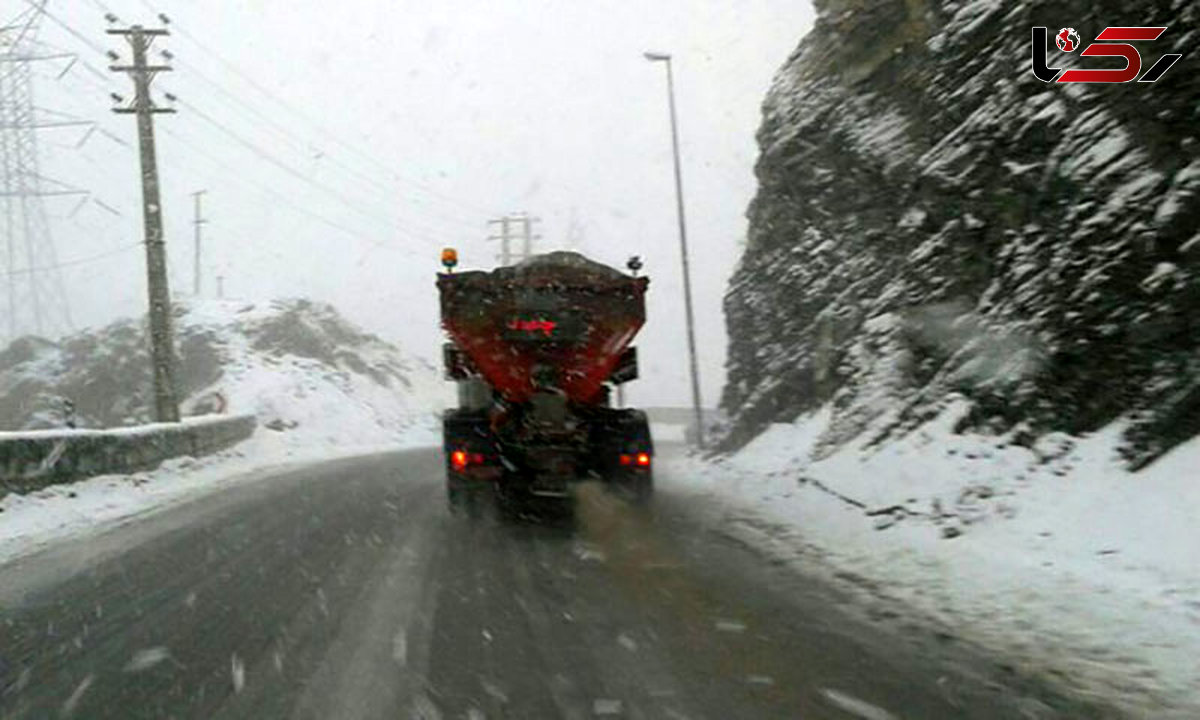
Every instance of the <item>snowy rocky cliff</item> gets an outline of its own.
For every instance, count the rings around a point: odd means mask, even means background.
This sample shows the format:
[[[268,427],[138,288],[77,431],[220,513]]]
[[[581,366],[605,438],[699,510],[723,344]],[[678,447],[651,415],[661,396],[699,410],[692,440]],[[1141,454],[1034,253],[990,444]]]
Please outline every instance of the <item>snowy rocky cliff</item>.
[[[1200,5],[1191,0],[1157,2],[965,0],[816,0],[817,24],[778,73],[764,103],[757,172],[761,186],[749,209],[748,243],[724,300],[731,343],[723,405],[733,419],[725,447],[739,447],[766,427],[831,401],[833,413],[820,445],[827,448],[900,434],[935,414],[950,396],[965,395],[974,405],[962,426],[1007,431],[1031,439],[1045,430],[1090,431],[1121,417],[1129,421],[1122,452],[1135,468],[1200,430],[1200,77]],[[1085,46],[1106,26],[1169,26],[1159,41],[1137,43],[1147,70],[1163,53],[1184,53],[1184,58],[1156,84],[1092,85],[1044,84],[1031,74],[1031,27],[1050,26],[1049,64],[1061,67],[1080,66],[1079,53],[1059,52],[1052,37],[1062,25],[1077,28]],[[1089,68],[1120,65],[1091,57]]]
[[[216,412],[257,414],[260,426],[309,442],[362,443],[386,442],[420,422],[438,405],[443,384],[434,368],[346,321],[330,306],[301,299],[266,303],[219,301],[175,305],[175,332],[180,360],[178,378],[185,415]],[[98,330],[79,333],[56,344],[34,338],[22,338],[0,352],[0,430],[63,427],[65,398],[73,402],[79,427],[110,427],[150,422],[153,401],[143,321],[122,320]]]

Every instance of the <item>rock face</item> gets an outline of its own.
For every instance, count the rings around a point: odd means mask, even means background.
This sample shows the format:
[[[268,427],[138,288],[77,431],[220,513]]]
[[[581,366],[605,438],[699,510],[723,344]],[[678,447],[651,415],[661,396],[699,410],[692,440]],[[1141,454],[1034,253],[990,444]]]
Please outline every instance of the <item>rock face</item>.
[[[737,447],[771,422],[785,421],[830,400],[835,408],[825,446],[880,439],[917,425],[956,392],[975,401],[971,426],[1005,429],[1020,425],[1029,438],[1045,430],[1088,431],[1123,416],[1131,417],[1124,453],[1136,467],[1200,430],[1200,81],[1197,77],[1200,6],[1192,0],[1158,2],[985,0],[817,0],[817,24],[779,71],[764,103],[757,171],[761,188],[750,206],[748,243],[724,300],[731,343],[723,405],[733,422],[724,447]],[[1043,84],[1031,72],[1031,27],[1050,26],[1046,57],[1053,67],[1119,67],[1121,62],[1059,51],[1053,38],[1063,24],[1075,27],[1085,47],[1106,26],[1169,26],[1158,41],[1137,43],[1146,70],[1165,52],[1185,57],[1155,84]]]
[[[145,330],[142,322],[126,319],[117,321],[98,331],[85,331],[55,343],[32,336],[19,338],[0,352],[0,430],[62,428],[70,418],[79,427],[102,428],[141,424],[152,421],[153,409],[152,383]],[[178,380],[182,397],[188,397],[215,381],[221,375],[218,339],[211,331],[179,324],[177,317],[176,338],[179,350]],[[67,402],[75,406],[69,412]]]

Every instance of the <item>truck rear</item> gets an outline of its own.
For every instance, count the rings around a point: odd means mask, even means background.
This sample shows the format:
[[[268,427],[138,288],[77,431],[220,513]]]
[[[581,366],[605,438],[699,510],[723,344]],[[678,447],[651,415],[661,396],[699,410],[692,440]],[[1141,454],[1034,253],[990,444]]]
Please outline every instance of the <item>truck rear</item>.
[[[461,507],[481,491],[493,491],[504,500],[523,501],[540,498],[569,502],[571,483],[593,478],[621,488],[640,501],[653,494],[652,466],[654,450],[645,412],[611,406],[614,388],[637,377],[636,349],[629,345],[645,321],[645,295],[649,279],[625,273],[571,252],[555,252],[534,256],[518,264],[487,271],[453,272],[457,259],[449,252],[442,257],[447,271],[438,274],[442,325],[449,338],[443,349],[446,376],[458,384],[458,407],[444,413],[444,434],[448,499],[452,508]]]

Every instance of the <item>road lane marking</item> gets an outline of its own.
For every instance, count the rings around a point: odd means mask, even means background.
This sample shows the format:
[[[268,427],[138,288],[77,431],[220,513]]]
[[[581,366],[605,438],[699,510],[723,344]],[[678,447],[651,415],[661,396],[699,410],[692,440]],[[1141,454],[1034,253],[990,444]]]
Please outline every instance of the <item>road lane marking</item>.
[[[245,683],[245,667],[243,662],[235,652],[231,657],[231,671],[232,681],[235,693],[239,693],[243,690]]]
[[[170,658],[170,653],[166,647],[158,646],[137,651],[123,669],[124,673],[137,673],[151,668]]]
[[[77,686],[72,693],[63,704],[61,713],[63,717],[68,717],[74,713],[81,698],[93,682],[94,678],[94,674],[88,674]]]
[[[627,650],[631,652],[637,652],[639,645],[633,638],[626,634],[622,633],[617,638],[618,643]]]
[[[392,657],[399,665],[404,666],[407,664],[407,643],[406,628],[401,628],[393,637]]]
[[[834,706],[863,720],[899,720],[896,716],[885,710],[837,690],[827,688],[823,688],[822,693],[829,702]]]
[[[746,625],[740,621],[732,620],[718,620],[715,624],[716,630],[723,632],[740,633],[746,631]]]
[[[593,702],[593,714],[598,716],[619,715],[622,713],[623,707],[622,701],[618,699],[595,699]]]

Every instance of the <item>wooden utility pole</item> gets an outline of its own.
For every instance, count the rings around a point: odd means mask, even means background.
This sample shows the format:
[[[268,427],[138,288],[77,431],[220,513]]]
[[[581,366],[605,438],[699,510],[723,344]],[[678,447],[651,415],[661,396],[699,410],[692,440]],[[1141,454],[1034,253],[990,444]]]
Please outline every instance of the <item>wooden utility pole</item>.
[[[134,82],[135,96],[130,105],[113,109],[118,114],[136,114],[142,177],[143,215],[147,265],[151,356],[152,360],[156,417],[159,422],[179,422],[180,416],[176,395],[173,335],[171,325],[171,312],[153,126],[153,114],[174,113],[173,109],[156,107],[150,96],[150,85],[156,74],[172,70],[169,66],[147,64],[147,53],[154,39],[168,34],[166,29],[149,29],[136,25],[126,29],[108,29],[107,34],[124,36],[132,50],[132,65],[111,65],[110,70],[128,74]]]
[[[208,222],[202,217],[201,204],[201,198],[208,191],[200,190],[192,193],[194,201],[194,252],[193,295],[199,297],[201,293],[201,277],[202,273],[201,250],[201,244],[202,226]]]

